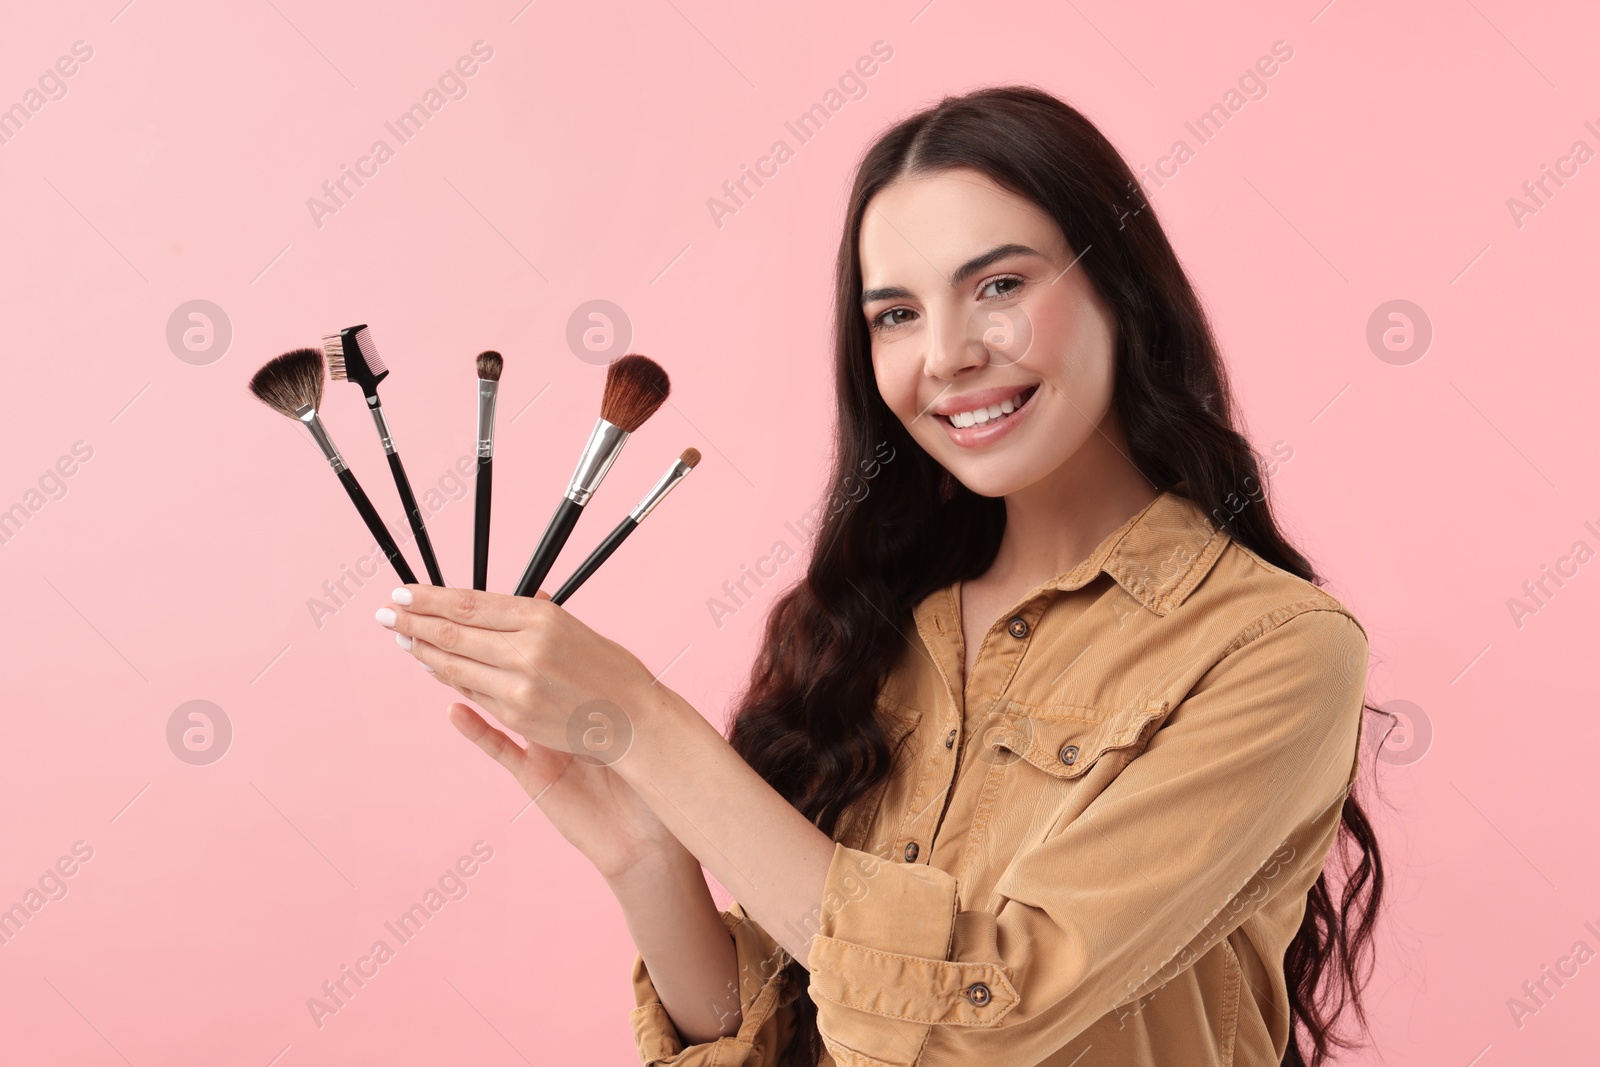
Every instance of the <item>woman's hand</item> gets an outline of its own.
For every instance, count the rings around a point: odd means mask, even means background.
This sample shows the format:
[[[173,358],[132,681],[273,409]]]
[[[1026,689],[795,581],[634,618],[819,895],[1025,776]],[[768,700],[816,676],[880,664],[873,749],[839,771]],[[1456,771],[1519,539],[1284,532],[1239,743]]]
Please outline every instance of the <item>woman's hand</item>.
[[[590,763],[574,756],[530,742],[525,749],[464,704],[455,703],[450,706],[450,720],[457,729],[509,770],[562,835],[585,855],[608,882],[619,882],[636,869],[645,869],[684,850],[635,790],[607,765]]]
[[[484,707],[504,726],[529,740],[526,749],[464,704],[450,705],[451,724],[509,771],[562,834],[590,860],[608,881],[620,879],[636,866],[685,851],[636,791],[609,767],[631,744],[632,724],[654,680],[642,663],[620,646],[592,631],[539,592],[538,599],[414,584],[393,590],[394,602],[378,612],[378,620],[397,631],[397,640],[441,682]]]

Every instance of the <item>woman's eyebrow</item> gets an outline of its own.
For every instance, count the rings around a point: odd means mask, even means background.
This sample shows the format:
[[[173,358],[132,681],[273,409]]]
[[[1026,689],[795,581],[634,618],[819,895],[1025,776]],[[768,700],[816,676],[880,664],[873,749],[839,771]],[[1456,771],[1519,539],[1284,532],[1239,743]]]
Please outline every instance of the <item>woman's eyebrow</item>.
[[[950,280],[951,285],[959,285],[976,272],[1002,259],[1017,255],[1039,255],[1036,251],[1025,245],[1010,243],[998,246],[990,251],[970,260],[955,271]]]
[[[953,273],[950,279],[951,286],[960,285],[973,274],[998,261],[1016,255],[1040,255],[1033,249],[1022,244],[1008,243],[994,248],[966,262]],[[902,287],[885,287],[863,291],[861,302],[865,305],[877,300],[911,298],[914,294]]]

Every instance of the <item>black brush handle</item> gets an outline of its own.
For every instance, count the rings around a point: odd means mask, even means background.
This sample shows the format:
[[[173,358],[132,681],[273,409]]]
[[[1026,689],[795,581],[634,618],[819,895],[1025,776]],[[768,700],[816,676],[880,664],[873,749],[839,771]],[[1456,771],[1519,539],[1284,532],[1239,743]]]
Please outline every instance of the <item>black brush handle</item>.
[[[417,579],[379,515],[350,469],[346,468],[338,474],[340,480],[371,533],[382,548],[404,584],[417,584]]]
[[[562,502],[552,517],[516,588],[515,595],[532,597],[536,595],[540,585],[550,570],[583,510],[583,505],[576,504],[569,498],[563,497]]]
[[[584,561],[580,567],[566,581],[551,599],[554,604],[562,604],[593,573],[640,524],[630,516],[624,518]]]
[[[490,526],[493,458],[479,456],[478,460],[475,493],[473,588],[480,591],[486,590]]]
[[[388,454],[389,463],[407,517],[418,544],[431,584],[438,586],[445,586],[431,542],[424,525],[422,515],[397,451]]]

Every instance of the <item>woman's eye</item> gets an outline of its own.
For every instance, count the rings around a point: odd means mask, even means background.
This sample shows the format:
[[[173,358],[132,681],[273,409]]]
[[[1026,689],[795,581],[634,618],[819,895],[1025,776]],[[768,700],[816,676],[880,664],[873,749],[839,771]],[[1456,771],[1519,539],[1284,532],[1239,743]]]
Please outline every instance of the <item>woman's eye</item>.
[[[988,281],[980,292],[980,295],[985,295],[991,298],[1000,298],[1014,294],[1016,290],[1022,286],[1024,280],[1015,276],[1007,276]],[[998,292],[991,291],[998,286],[1004,286]]]
[[[899,307],[888,310],[875,317],[872,321],[871,325],[874,331],[886,330],[902,324],[910,319],[915,313],[908,308]],[[897,318],[902,315],[906,318]]]

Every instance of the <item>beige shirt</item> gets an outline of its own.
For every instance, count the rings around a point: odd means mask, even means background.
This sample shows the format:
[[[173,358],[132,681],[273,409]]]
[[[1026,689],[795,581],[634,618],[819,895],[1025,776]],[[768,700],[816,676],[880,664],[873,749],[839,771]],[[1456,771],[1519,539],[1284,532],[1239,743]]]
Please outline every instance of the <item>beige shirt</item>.
[[[957,585],[937,590],[918,604],[902,656],[876,707],[898,749],[894,773],[880,791],[858,803],[838,831],[810,961],[809,991],[832,1065],[1151,1065],[1279,1065],[1290,1023],[1282,962],[1341,821],[1341,803],[1355,777],[1369,652],[1364,628],[1334,596],[1264,561],[1214,526],[1195,503],[1168,491],[1107,537],[1083,564],[1034,588],[986,632],[971,677],[962,684],[964,653]],[[631,1024],[647,1065],[771,1065],[792,1027],[792,1009],[772,981],[789,956],[737,903],[722,915],[738,950],[743,1017],[737,1034],[685,1048],[638,957]]]

